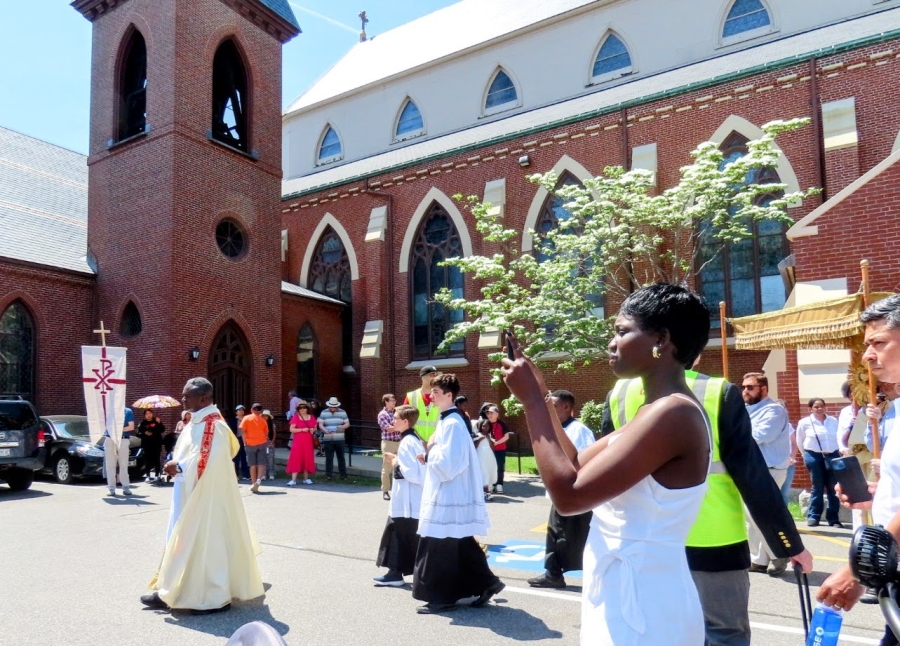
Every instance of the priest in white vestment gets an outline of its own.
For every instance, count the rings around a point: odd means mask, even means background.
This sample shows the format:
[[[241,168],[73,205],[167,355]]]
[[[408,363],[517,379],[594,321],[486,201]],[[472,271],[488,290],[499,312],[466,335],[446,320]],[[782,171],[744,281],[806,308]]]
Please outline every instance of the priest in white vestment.
[[[199,614],[229,610],[232,599],[247,600],[263,596],[264,590],[257,563],[258,545],[252,537],[234,474],[232,458],[238,453],[239,443],[212,401],[213,385],[204,378],[194,378],[188,381],[183,391],[183,405],[192,414],[191,421],[185,426],[176,443],[172,459],[165,466],[166,473],[174,477],[173,502],[166,535],[166,547],[158,573],[150,585],[155,592],[140,597],[144,605],[159,609],[189,609]]]
[[[456,375],[444,374],[432,379],[432,401],[441,411],[437,429],[428,442],[426,454],[426,472],[423,490],[418,531],[420,538],[413,575],[412,597],[427,602],[416,609],[421,615],[451,611],[459,599],[475,596],[473,607],[483,606],[495,594],[502,590],[505,585],[489,570],[486,555],[473,536],[486,534],[490,525],[484,501],[481,469],[467,421],[453,404],[460,388]]]

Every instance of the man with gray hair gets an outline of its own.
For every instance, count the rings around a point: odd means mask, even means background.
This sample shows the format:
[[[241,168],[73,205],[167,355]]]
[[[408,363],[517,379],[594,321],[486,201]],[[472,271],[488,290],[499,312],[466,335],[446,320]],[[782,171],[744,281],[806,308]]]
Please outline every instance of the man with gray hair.
[[[238,452],[239,443],[212,400],[213,386],[208,380],[199,377],[188,380],[183,390],[183,407],[193,415],[178,438],[171,460],[163,467],[167,475],[174,476],[173,500],[166,536],[166,546],[158,572],[150,586],[155,591],[141,597],[141,602],[155,610],[189,609],[198,615],[229,610],[232,599],[247,600],[262,596],[264,591],[256,560],[256,553],[233,470],[232,459]]]
[[[882,382],[900,383],[900,295],[894,295],[873,304],[864,311],[860,318],[865,325],[864,341],[866,349],[862,358],[871,365],[872,374]],[[881,458],[879,480],[873,501],[851,505],[855,509],[871,509],[874,524],[883,526],[900,541],[900,441],[893,439],[885,444]],[[864,593],[864,588],[853,576],[848,564],[838,570],[825,580],[816,596],[819,601],[838,609],[850,610]],[[893,646],[900,643],[890,629],[886,628],[885,636],[881,642],[882,646]]]

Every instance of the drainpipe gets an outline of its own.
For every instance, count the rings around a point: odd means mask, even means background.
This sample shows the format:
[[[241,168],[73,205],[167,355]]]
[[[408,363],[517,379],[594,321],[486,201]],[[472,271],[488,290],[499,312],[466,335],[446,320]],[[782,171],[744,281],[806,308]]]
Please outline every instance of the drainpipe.
[[[821,118],[820,102],[817,75],[817,60],[814,56],[809,62],[810,86],[810,95],[811,121],[816,151],[814,156],[815,166],[819,186],[822,190],[821,195],[822,204],[828,200],[825,166],[825,154]]]

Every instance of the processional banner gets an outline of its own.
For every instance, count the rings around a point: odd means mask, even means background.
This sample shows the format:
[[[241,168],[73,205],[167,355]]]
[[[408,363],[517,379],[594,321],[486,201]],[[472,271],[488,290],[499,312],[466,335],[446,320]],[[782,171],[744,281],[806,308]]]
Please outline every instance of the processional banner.
[[[118,443],[121,439],[124,422],[126,402],[126,348],[101,346],[82,346],[83,384],[91,440],[96,443],[107,434]]]

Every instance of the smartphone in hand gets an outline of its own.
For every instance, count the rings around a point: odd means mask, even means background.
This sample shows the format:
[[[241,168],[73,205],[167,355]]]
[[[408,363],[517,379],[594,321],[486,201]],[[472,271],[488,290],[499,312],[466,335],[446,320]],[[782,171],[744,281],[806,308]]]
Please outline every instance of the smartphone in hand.
[[[871,501],[872,497],[868,489],[868,485],[856,455],[831,459],[831,466],[842,492],[851,504]]]
[[[506,342],[507,356],[510,361],[515,361],[515,355],[514,350],[512,344],[512,338],[511,333],[508,329],[505,334]]]

